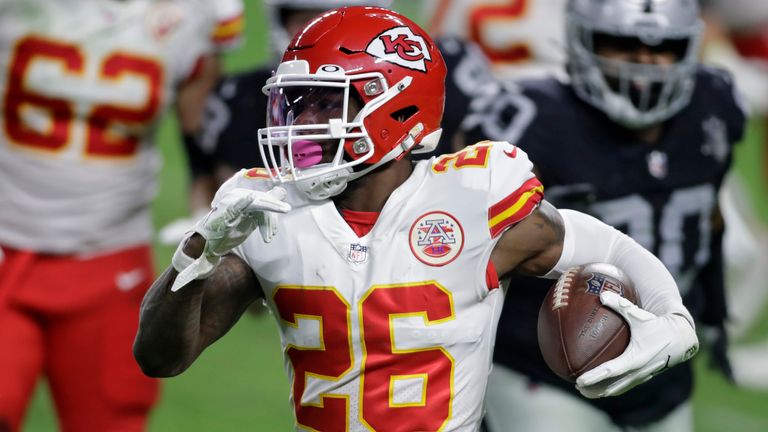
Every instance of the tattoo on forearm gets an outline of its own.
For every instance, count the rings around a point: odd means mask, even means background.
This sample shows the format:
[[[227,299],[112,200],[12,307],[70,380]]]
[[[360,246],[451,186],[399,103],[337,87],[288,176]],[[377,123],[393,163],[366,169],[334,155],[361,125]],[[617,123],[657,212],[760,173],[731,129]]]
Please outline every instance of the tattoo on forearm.
[[[531,225],[536,227],[531,229],[529,240],[532,246],[532,254],[529,259],[522,262],[519,268],[516,269],[516,273],[530,275],[540,275],[545,273],[551,269],[557,261],[561,250],[560,246],[563,242],[565,231],[558,211],[552,206],[547,203],[542,203],[539,210],[533,216],[534,218]]]

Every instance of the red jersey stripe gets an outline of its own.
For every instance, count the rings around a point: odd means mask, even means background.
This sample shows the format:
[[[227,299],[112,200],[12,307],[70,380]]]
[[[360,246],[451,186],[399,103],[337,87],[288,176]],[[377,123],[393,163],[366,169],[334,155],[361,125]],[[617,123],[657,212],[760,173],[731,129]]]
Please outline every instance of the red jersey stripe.
[[[510,226],[520,221],[529,215],[543,198],[543,187],[537,178],[533,177],[514,192],[490,208],[488,216],[489,220],[489,227],[491,234],[494,238]]]

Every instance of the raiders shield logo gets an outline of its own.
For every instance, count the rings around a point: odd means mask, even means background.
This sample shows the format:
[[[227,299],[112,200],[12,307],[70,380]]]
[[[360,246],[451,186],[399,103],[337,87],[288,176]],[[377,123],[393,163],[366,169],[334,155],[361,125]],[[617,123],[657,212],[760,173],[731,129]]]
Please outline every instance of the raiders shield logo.
[[[401,26],[387,30],[380,34],[369,43],[366,49],[367,53],[382,60],[402,66],[411,69],[426,72],[426,61],[432,61],[426,42],[423,37],[418,35],[414,34],[410,28],[405,26]]]

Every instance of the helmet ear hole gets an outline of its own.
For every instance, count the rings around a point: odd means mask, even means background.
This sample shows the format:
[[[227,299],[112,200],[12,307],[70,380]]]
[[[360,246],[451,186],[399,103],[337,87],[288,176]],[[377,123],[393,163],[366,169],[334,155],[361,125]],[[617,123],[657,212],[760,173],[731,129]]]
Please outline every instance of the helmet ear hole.
[[[415,105],[411,105],[406,107],[399,110],[395,111],[390,114],[391,118],[401,123],[405,123],[411,117],[418,113],[419,109]]]

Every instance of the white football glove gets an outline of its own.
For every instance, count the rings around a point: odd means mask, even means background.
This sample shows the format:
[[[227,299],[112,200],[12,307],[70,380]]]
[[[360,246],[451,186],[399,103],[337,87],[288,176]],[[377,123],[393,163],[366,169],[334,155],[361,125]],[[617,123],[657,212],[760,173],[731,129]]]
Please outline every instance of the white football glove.
[[[630,328],[630,342],[625,351],[618,357],[600,365],[578,377],[576,387],[586,398],[595,398],[619,395],[634,387],[647,381],[670,367],[689,359],[698,351],[699,344],[694,327],[684,316],[672,313],[659,316],[640,308],[629,300],[609,291],[603,291],[600,298],[603,305],[609,307],[621,315],[627,322]]]
[[[271,242],[277,232],[277,213],[285,213],[291,210],[291,205],[282,201],[286,195],[286,191],[278,186],[267,192],[239,188],[228,191],[212,210],[196,224],[193,231],[199,233],[206,241],[202,255],[194,261],[183,253],[184,241],[178,247],[172,262],[174,267],[179,272],[171,288],[174,293],[194,279],[202,279],[208,277],[219,263],[221,257],[240,244],[258,228],[264,242]]]

